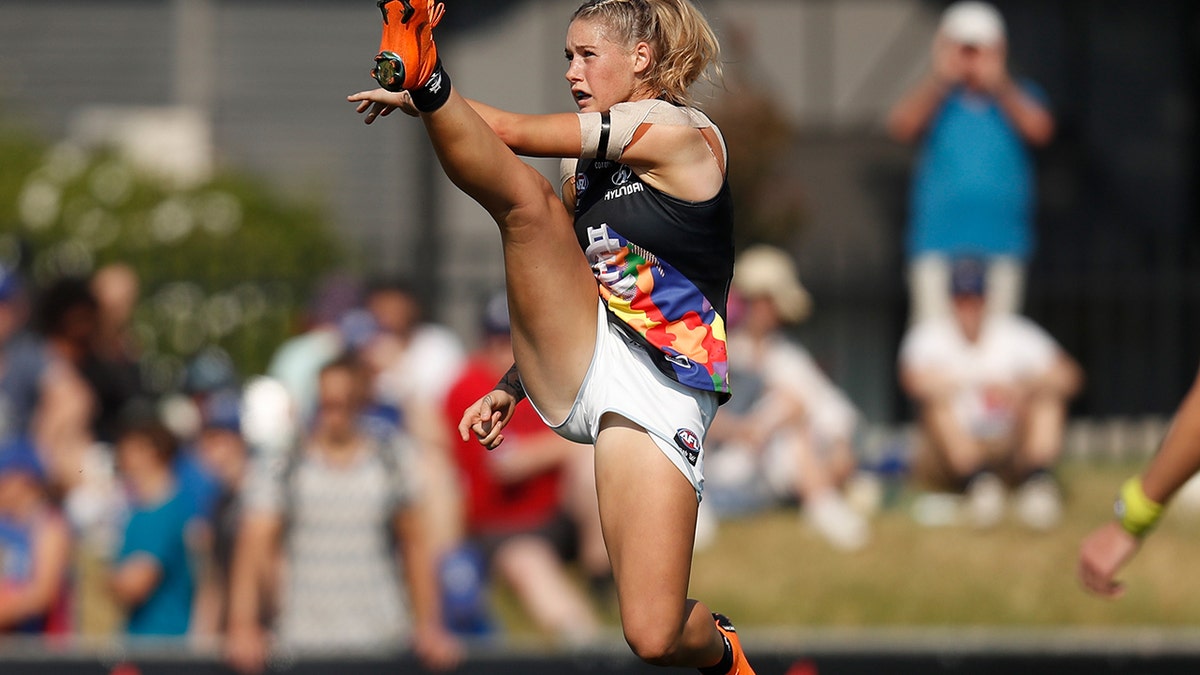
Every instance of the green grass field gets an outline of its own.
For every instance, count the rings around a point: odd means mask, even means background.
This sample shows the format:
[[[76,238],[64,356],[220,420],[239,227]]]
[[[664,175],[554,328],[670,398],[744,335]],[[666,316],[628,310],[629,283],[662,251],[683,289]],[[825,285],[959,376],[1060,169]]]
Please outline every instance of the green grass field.
[[[1181,627],[1200,624],[1200,579],[1193,573],[1200,561],[1200,516],[1177,507],[1170,512],[1123,576],[1129,587],[1125,597],[1112,602],[1084,594],[1074,578],[1077,549],[1086,532],[1110,517],[1112,498],[1121,480],[1136,471],[1137,465],[1086,465],[1071,463],[1059,472],[1068,494],[1064,523],[1051,533],[1033,533],[1012,520],[994,530],[980,533],[965,526],[922,527],[909,513],[914,494],[907,491],[872,520],[872,542],[863,550],[849,554],[834,550],[805,525],[795,509],[781,510],[722,523],[715,543],[695,556],[691,594],[746,626],[793,628],[859,628],[992,626],[1010,628],[1065,627]],[[532,630],[505,592],[497,592],[497,610],[508,634],[531,636]],[[615,626],[615,617],[610,611],[606,619]]]
[[[1200,562],[1199,517],[1181,508],[1169,512],[1123,577],[1129,588],[1122,599],[1112,602],[1084,594],[1074,577],[1078,546],[1087,532],[1111,516],[1112,499],[1120,482],[1138,468],[1131,465],[1069,465],[1060,472],[1068,496],[1063,525],[1049,533],[1033,533],[1012,520],[994,531],[978,532],[964,526],[924,527],[914,522],[909,510],[913,494],[902,494],[896,505],[881,512],[873,521],[873,539],[866,549],[853,553],[836,552],[801,522],[796,511],[782,511],[722,524],[717,543],[696,556],[691,593],[747,625],[821,627],[956,626],[1179,626],[1200,624],[1200,579],[1192,572]]]

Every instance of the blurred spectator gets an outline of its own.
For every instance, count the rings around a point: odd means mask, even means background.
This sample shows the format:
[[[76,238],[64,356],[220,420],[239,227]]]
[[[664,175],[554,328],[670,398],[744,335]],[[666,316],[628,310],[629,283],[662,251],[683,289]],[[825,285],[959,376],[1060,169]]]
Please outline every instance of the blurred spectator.
[[[78,472],[65,470],[71,457],[79,457],[91,443],[90,425],[93,399],[90,390],[69,357],[79,355],[69,348],[64,352],[49,346],[49,338],[44,339],[27,330],[29,314],[26,294],[15,272],[0,266],[0,444],[20,438],[29,438],[33,443],[53,488],[77,480]],[[56,301],[57,295],[47,294],[41,300],[38,310],[43,329],[59,326],[65,303]],[[86,320],[89,296],[86,291],[77,297],[82,304],[82,314]],[[82,330],[89,330],[85,319]]]
[[[463,411],[491,390],[514,363],[506,298],[502,293],[485,304],[482,323],[483,343],[450,389],[444,405],[445,426],[455,438],[453,445],[464,493],[467,540],[482,552],[488,569],[512,589],[518,601],[540,629],[573,644],[594,638],[600,625],[587,599],[564,565],[567,559],[578,553],[587,576],[600,586],[612,577],[601,533],[595,491],[591,448],[565,440],[549,429],[530,406],[519,406],[504,429],[505,444],[490,452],[473,437],[463,441],[456,430]]]
[[[382,344],[380,357],[385,365],[377,385],[383,397],[403,410],[415,404],[432,403],[432,411],[438,410],[446,393],[465,363],[465,354],[461,341],[454,332],[445,327],[426,320],[421,304],[412,288],[402,281],[390,280],[374,282],[366,293],[365,306],[374,318],[379,328],[389,339]],[[440,429],[435,416],[431,425]]]
[[[996,8],[984,2],[956,2],[945,10],[933,44],[931,72],[893,107],[887,122],[891,135],[902,143],[920,143],[911,189],[907,244],[908,248],[912,322],[949,315],[949,299],[946,295],[950,258],[967,255],[984,257],[988,260],[989,311],[1018,313],[1022,303],[1025,265],[1033,250],[1034,166],[1028,148],[1047,145],[1054,134],[1054,123],[1041,90],[1028,80],[1014,81],[1008,72],[1005,24]]]
[[[304,332],[285,341],[275,352],[267,368],[267,375],[283,384],[293,399],[295,417],[304,425],[311,419],[316,403],[317,378],[321,368],[346,350],[346,344],[339,326],[341,319],[358,305],[361,297],[361,287],[357,280],[345,274],[335,274],[322,279],[319,283],[311,303]]]
[[[210,345],[199,352],[189,361],[185,369],[182,390],[188,396],[199,406],[203,406],[207,396],[238,389],[239,378],[232,360],[228,353],[219,347]]]
[[[228,608],[228,596],[234,546],[241,518],[241,494],[249,460],[248,447],[240,431],[239,398],[231,392],[209,398],[206,402],[201,431],[189,452],[197,474],[183,488],[192,493],[200,522],[198,546],[201,550],[197,572],[198,587],[192,634],[203,637],[223,634]]]
[[[70,630],[67,583],[71,548],[71,536],[68,524],[48,498],[44,474],[32,445],[21,438],[0,447],[0,633],[28,633],[61,634]]]
[[[738,395],[720,409],[709,432],[711,453],[706,460],[706,499],[715,510],[758,497],[772,502],[799,498],[806,521],[832,545],[845,551],[864,547],[869,537],[868,522],[844,500],[843,489],[858,469],[853,444],[858,413],[844,394],[826,377],[806,350],[785,335],[785,326],[802,321],[811,313],[811,298],[800,283],[791,258],[781,250],[765,245],[749,248],[736,260],[733,287],[736,311],[731,311],[729,346],[731,376],[737,381]]]
[[[954,262],[951,285],[953,316],[927,321],[912,327],[902,341],[899,360],[902,387],[918,406],[922,437],[917,471],[935,486],[966,491],[969,518],[976,527],[994,527],[1004,515],[1005,483],[1018,485],[1016,513],[1030,528],[1047,529],[1057,524],[1061,515],[1061,494],[1052,472],[1061,453],[1067,401],[1081,388],[1082,371],[1043,329],[1022,316],[985,313],[985,271],[982,261],[965,259]]]
[[[246,452],[241,434],[241,395],[238,388],[238,380],[231,358],[219,347],[209,347],[193,358],[185,370],[183,395],[168,396],[161,405],[164,421],[181,440],[182,451],[176,461],[177,477],[203,520],[211,522],[216,513],[217,506],[228,486],[221,476],[223,468],[206,461],[206,450],[210,448],[233,451],[232,453],[218,452],[219,456]]]
[[[375,374],[375,396],[377,403],[390,407],[399,418],[398,423],[417,443],[422,484],[428,486],[422,507],[435,553],[439,557],[450,549],[461,536],[461,504],[450,448],[452,436],[441,422],[442,401],[465,363],[465,351],[459,337],[448,328],[426,320],[416,293],[406,283],[396,280],[382,280],[372,284],[366,293],[365,306],[380,331],[363,351]]]
[[[43,339],[25,369],[40,362],[38,400],[30,424],[30,436],[42,461],[53,498],[62,498],[65,512],[77,536],[74,550],[75,602],[78,630],[89,635],[111,632],[119,624],[121,612],[108,588],[108,558],[119,532],[121,496],[114,473],[111,452],[95,443],[93,428],[99,399],[83,374],[83,366],[93,358],[99,322],[99,305],[86,279],[64,278],[53,282],[39,293],[33,314]]]
[[[27,331],[28,307],[24,291],[15,271],[0,265],[0,444],[5,444],[32,433],[32,421],[36,417],[48,375],[48,358],[40,342]]]
[[[195,584],[190,565],[191,555],[188,539],[189,527],[195,513],[185,494],[179,489],[173,468],[178,442],[158,420],[147,419],[127,423],[119,434],[116,449],[117,467],[130,495],[131,511],[122,542],[109,578],[109,587],[116,599],[128,612],[126,633],[137,636],[183,636],[189,631]]]
[[[363,431],[361,414],[367,401],[367,374],[354,357],[342,357],[320,370],[316,415],[310,435],[287,457],[263,457],[243,494],[245,514],[234,555],[231,583],[228,647],[229,660],[239,670],[256,673],[264,667],[269,640],[260,625],[263,600],[277,577],[273,566],[280,548],[287,572],[285,586],[280,589],[280,610],[274,628],[283,647],[305,651],[386,648],[407,637],[427,665],[441,668],[457,662],[458,646],[441,626],[434,566],[421,520],[414,515],[416,475],[412,472],[409,445],[399,434],[385,437]]]
[[[90,289],[97,302],[98,311],[96,331],[93,337],[91,354],[81,364],[81,372],[96,394],[98,408],[93,426],[96,440],[112,445],[119,429],[122,413],[133,403],[145,398],[138,351],[131,329],[132,316],[139,298],[140,286],[137,275],[128,265],[113,264],[102,267],[92,275]]]
[[[60,489],[69,491],[87,477],[81,471],[94,444],[93,424],[97,409],[97,395],[81,372],[82,366],[93,356],[93,339],[98,328],[99,306],[85,279],[63,278],[52,282],[39,296],[35,310],[37,324],[43,336],[49,366],[44,377],[39,410],[33,421],[33,436],[52,484]]]

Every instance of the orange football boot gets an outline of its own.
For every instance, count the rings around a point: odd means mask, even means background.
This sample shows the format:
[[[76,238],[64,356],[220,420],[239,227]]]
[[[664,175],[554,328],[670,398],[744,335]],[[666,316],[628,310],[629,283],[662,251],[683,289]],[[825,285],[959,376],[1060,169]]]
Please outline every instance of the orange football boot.
[[[718,629],[729,641],[733,654],[733,665],[727,675],[755,675],[741,647],[736,629],[727,617],[718,613],[713,613],[712,615]]]
[[[383,31],[380,46],[380,53],[374,58],[376,65],[370,73],[383,88],[393,91],[410,90],[425,84],[433,72],[438,62],[437,50],[433,40],[432,30],[440,21],[444,13],[444,4],[440,2],[435,3],[430,0],[378,0],[377,4],[383,16]]]

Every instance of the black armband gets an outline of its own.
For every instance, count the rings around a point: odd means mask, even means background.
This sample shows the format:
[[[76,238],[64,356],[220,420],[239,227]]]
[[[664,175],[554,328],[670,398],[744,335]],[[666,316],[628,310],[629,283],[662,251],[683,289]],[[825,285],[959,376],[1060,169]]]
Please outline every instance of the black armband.
[[[526,394],[515,363],[496,384],[495,389],[505,391],[514,397],[517,402],[525,398]]]
[[[599,159],[608,159],[608,147],[611,131],[611,116],[609,112],[605,111],[601,115],[600,135],[597,147],[596,157]]]
[[[425,83],[408,91],[414,104],[419,111],[428,113],[435,111],[444,105],[450,96],[451,88],[451,80],[442,66],[439,58],[433,71]]]

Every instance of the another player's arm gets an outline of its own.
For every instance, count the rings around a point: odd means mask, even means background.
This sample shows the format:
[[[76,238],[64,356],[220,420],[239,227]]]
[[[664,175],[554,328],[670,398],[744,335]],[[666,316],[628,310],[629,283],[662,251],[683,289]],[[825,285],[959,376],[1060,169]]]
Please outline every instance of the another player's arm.
[[[1080,580],[1087,589],[1103,597],[1117,597],[1123,593],[1123,584],[1115,578],[1120,569],[1135,556],[1145,535],[1149,533],[1166,505],[1184,483],[1200,471],[1200,373],[1180,407],[1159,451],[1143,473],[1130,479],[1122,486],[1115,519],[1096,529],[1085,538],[1080,549],[1078,572]]]
[[[1166,504],[1190,477],[1200,471],[1200,373],[1181,405],[1160,450],[1148,466],[1141,478],[1143,491],[1148,498],[1159,504]]]

